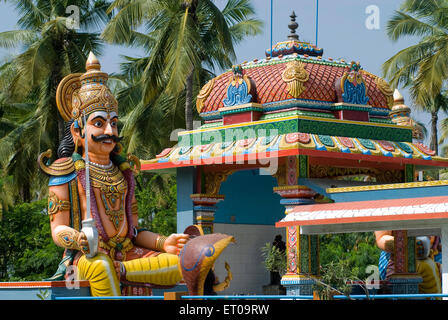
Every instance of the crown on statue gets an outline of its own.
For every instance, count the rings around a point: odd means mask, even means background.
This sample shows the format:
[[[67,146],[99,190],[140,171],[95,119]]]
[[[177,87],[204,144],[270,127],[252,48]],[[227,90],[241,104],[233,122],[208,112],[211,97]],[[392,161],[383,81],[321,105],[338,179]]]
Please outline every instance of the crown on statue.
[[[86,71],[84,74],[80,73],[71,74],[65,77],[58,86],[56,96],[57,107],[63,119],[67,121],[71,119],[75,120],[79,120],[84,113],[88,116],[91,112],[102,111],[110,112],[114,111],[118,113],[118,103],[108,87],[107,86],[108,74],[101,71],[101,66],[98,60],[91,51],[86,62]],[[82,120],[77,122],[81,124]]]

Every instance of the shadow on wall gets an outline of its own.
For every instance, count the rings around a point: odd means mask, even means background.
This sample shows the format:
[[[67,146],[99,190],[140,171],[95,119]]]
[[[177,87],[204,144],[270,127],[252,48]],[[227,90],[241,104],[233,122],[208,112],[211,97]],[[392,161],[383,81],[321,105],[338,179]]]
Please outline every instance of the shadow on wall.
[[[230,244],[218,259],[215,265],[215,273],[222,282],[226,276],[225,262],[229,263],[233,277],[229,288],[217,294],[225,294],[229,295],[236,294],[263,294],[263,286],[270,283],[270,273],[264,267],[260,249],[267,243],[271,243],[276,235],[280,234],[286,239],[285,228],[275,228],[274,224],[284,217],[284,208],[280,203],[280,196],[273,192],[273,188],[277,186],[276,179],[271,176],[259,174],[259,170],[245,170],[233,173],[221,186],[220,194],[225,195],[225,200],[217,204],[218,209],[215,214],[215,221],[214,232],[219,233],[226,233],[234,236],[236,244]]]
[[[253,170],[248,170],[238,171],[229,176],[226,181],[222,183],[221,188],[219,193],[225,195],[225,200],[217,204],[217,210],[215,213],[215,223],[222,223],[231,224],[229,223],[242,224],[273,225],[284,217],[284,212],[285,208],[280,203],[281,197],[272,191],[277,185],[276,179],[269,175],[260,175],[258,169]]]

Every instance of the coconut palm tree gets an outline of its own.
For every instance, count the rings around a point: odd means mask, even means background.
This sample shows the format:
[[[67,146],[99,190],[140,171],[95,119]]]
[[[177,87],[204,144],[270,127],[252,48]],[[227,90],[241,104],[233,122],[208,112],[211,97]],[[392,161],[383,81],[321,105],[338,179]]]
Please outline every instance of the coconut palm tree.
[[[94,29],[106,24],[109,18],[105,10],[111,5],[108,1],[59,0],[51,1],[29,0],[25,1],[9,0],[14,5],[19,15],[18,25],[20,29],[0,33],[0,48],[20,48],[22,52],[0,67],[0,83],[4,84],[1,89],[4,103],[12,106],[25,103],[34,105],[32,112],[18,122],[18,126],[0,139],[0,161],[7,166],[6,170],[14,176],[14,183],[23,186],[22,200],[27,201],[31,199],[30,190],[33,178],[37,173],[36,158],[38,153],[49,148],[54,149],[63,135],[63,121],[57,110],[55,96],[57,86],[64,76],[71,73],[84,71],[86,57],[90,50],[99,55],[103,46],[98,34]]]
[[[402,86],[410,88],[410,92],[415,105],[430,113],[432,118],[431,127],[431,147],[438,152],[438,138],[437,130],[438,112],[446,107],[441,95],[444,82],[448,77],[448,0],[440,0],[422,1],[418,0],[405,0],[400,9],[394,13],[387,26],[387,34],[394,42],[406,36],[420,36],[420,41],[416,44],[398,52],[383,64],[383,71],[385,76],[394,87]]]
[[[148,52],[149,56],[138,61],[141,74],[140,83],[143,98],[139,108],[141,112],[149,109],[157,103],[171,103],[175,101],[173,114],[178,114],[179,101],[185,100],[185,125],[187,130],[192,129],[194,96],[216,68],[225,69],[230,67],[235,59],[234,44],[240,42],[247,36],[254,35],[260,32],[262,23],[254,17],[254,9],[248,0],[229,0],[222,11],[210,0],[115,0],[109,11],[115,13],[102,35],[105,40],[111,43],[142,46]],[[136,126],[134,122],[128,121],[123,129],[125,133]]]

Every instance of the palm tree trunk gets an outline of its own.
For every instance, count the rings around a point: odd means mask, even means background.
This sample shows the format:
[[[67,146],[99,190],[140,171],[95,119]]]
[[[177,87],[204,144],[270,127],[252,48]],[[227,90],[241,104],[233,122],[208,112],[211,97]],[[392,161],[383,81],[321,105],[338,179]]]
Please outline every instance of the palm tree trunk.
[[[27,203],[31,201],[31,189],[30,184],[27,180],[21,187],[19,191],[19,193],[23,202]]]
[[[188,76],[186,80],[186,93],[185,112],[185,116],[186,130],[193,130],[193,108],[192,110],[193,104],[193,82],[194,68],[193,68]]]
[[[432,111],[431,114],[431,137],[430,148],[436,152],[436,155],[438,155],[438,131],[437,127],[438,119],[438,112],[436,111]]]

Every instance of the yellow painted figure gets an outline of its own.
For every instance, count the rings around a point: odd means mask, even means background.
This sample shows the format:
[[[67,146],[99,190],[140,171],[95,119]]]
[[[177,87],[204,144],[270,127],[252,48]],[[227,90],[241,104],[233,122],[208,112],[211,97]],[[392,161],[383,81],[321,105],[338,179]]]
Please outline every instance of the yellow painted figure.
[[[122,148],[118,132],[118,103],[107,86],[108,75],[101,71],[101,65],[91,52],[86,64],[86,73],[68,75],[60,83],[57,90],[57,106],[62,117],[66,122],[65,136],[58,149],[58,158],[50,165],[47,160],[51,158],[51,150],[39,155],[40,168],[50,176],[48,207],[53,241],[59,246],[65,248],[64,258],[52,280],[62,280],[66,275],[66,268],[70,265],[76,266],[79,279],[89,280],[92,296],[116,296],[121,294],[120,283],[149,284],[171,286],[177,284],[183,277],[182,265],[179,259],[179,254],[189,240],[188,234],[172,234],[166,237],[138,227],[138,206],[134,195],[135,183],[133,175],[139,170],[139,160],[129,155],[126,159],[120,155]],[[92,247],[81,223],[90,217],[93,221],[97,231],[97,251],[91,252]],[[202,272],[209,272],[213,264],[206,265],[198,264]],[[228,243],[234,239],[230,236],[223,235]],[[213,262],[220,253],[213,254]],[[200,257],[193,257],[198,261],[202,261]],[[217,241],[207,237],[207,241]]]
[[[429,237],[416,237],[417,255],[417,273],[421,276],[423,281],[419,285],[419,293],[423,294],[436,293],[442,293],[441,282],[441,277],[440,268],[439,264],[434,261],[432,257],[430,246],[430,241]]]

